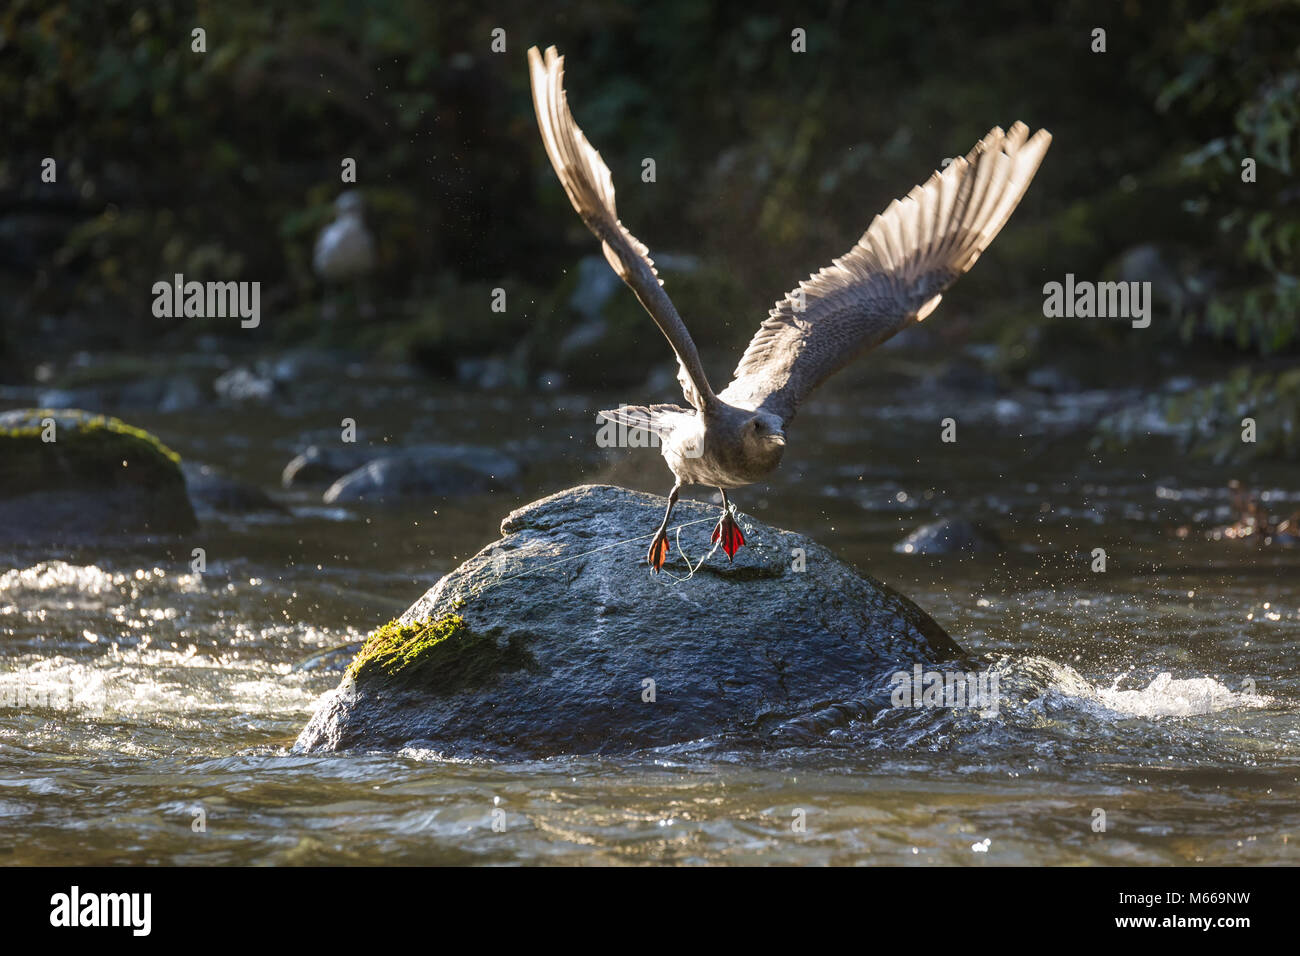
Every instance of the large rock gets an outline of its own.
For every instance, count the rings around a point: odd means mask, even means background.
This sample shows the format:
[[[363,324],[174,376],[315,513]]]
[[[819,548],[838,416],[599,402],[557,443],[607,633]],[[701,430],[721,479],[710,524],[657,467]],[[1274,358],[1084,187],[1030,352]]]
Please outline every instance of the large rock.
[[[21,543],[71,543],[114,535],[184,533],[197,527],[178,456],[151,434],[113,418],[77,410],[23,409],[0,414],[0,540]]]
[[[643,557],[666,500],[611,486],[582,486],[542,499],[510,514],[501,525],[502,537],[446,576],[397,620],[372,634],[337,689],[325,697],[296,744],[306,751],[399,747],[415,741],[451,754],[501,756],[624,751],[733,733],[767,735],[780,726],[838,705],[887,704],[889,673],[962,655],[960,649],[920,608],[882,584],[862,575],[808,538],[744,519],[747,543],[730,566],[719,550],[687,580],[685,563],[675,553],[660,576],[650,576]],[[683,501],[674,515],[684,548],[696,560],[705,553],[719,508]]]

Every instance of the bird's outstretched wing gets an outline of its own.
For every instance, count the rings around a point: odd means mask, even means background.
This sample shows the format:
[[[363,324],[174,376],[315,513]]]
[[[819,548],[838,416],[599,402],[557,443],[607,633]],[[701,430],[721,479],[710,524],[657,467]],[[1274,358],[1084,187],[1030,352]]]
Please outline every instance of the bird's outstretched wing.
[[[826,378],[915,321],[923,320],[939,303],[943,290],[972,266],[1002,228],[1024,194],[1052,139],[1045,129],[1029,137],[1027,127],[1018,121],[1007,134],[995,127],[965,158],[959,158],[877,216],[853,250],[807,279],[775,305],[749,345],[728,387],[718,397],[741,408],[765,410],[788,422],[803,399]]]
[[[679,362],[678,378],[688,401],[699,410],[717,400],[706,378],[695,344],[657,276],[646,246],[637,240],[618,220],[615,203],[615,194],[609,169],[573,120],[563,86],[563,59],[553,46],[547,49],[544,58],[534,46],[528,53],[534,105],[545,150],[571,202],[590,230],[601,240],[606,260],[633,291],[672,345]]]

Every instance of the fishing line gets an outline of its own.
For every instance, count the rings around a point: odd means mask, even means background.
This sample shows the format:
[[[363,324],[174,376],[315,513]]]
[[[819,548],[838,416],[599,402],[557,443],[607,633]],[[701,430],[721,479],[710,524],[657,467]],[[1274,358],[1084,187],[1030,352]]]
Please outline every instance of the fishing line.
[[[699,568],[715,553],[721,543],[721,539],[714,542],[712,547],[693,568],[690,561],[680,543],[680,529],[686,525],[677,526],[675,538],[678,551],[689,569],[689,573],[683,577],[678,576],[669,571],[661,571],[670,577],[678,584],[682,583],[691,579]]]
[[[722,543],[721,535],[715,540],[710,550],[692,567],[690,560],[680,543],[680,530],[687,525],[679,525],[676,530],[676,539],[677,549],[690,570],[686,576],[680,577],[670,572],[664,572],[678,584],[690,580],[698,570],[717,550]],[[739,522],[739,513],[735,507],[734,503],[729,503],[725,513],[730,515],[734,521]]]

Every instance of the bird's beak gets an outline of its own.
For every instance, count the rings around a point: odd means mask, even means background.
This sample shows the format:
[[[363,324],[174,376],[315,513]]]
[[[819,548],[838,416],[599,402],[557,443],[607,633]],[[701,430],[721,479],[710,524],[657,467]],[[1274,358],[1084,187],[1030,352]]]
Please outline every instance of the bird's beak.
[[[774,433],[768,436],[767,435],[768,440],[779,446],[784,447],[786,443],[785,435]]]

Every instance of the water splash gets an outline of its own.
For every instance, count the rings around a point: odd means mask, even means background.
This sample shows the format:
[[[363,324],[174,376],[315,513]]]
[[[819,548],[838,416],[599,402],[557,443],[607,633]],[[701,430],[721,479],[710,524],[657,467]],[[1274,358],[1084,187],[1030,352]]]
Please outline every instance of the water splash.
[[[1263,707],[1273,702],[1267,696],[1243,691],[1235,691],[1210,677],[1175,679],[1170,672],[1162,672],[1145,689],[1119,690],[1119,681],[1111,687],[1096,690],[1096,699],[1110,709],[1119,713],[1146,718],[1181,717],[1213,713],[1230,709]]]

